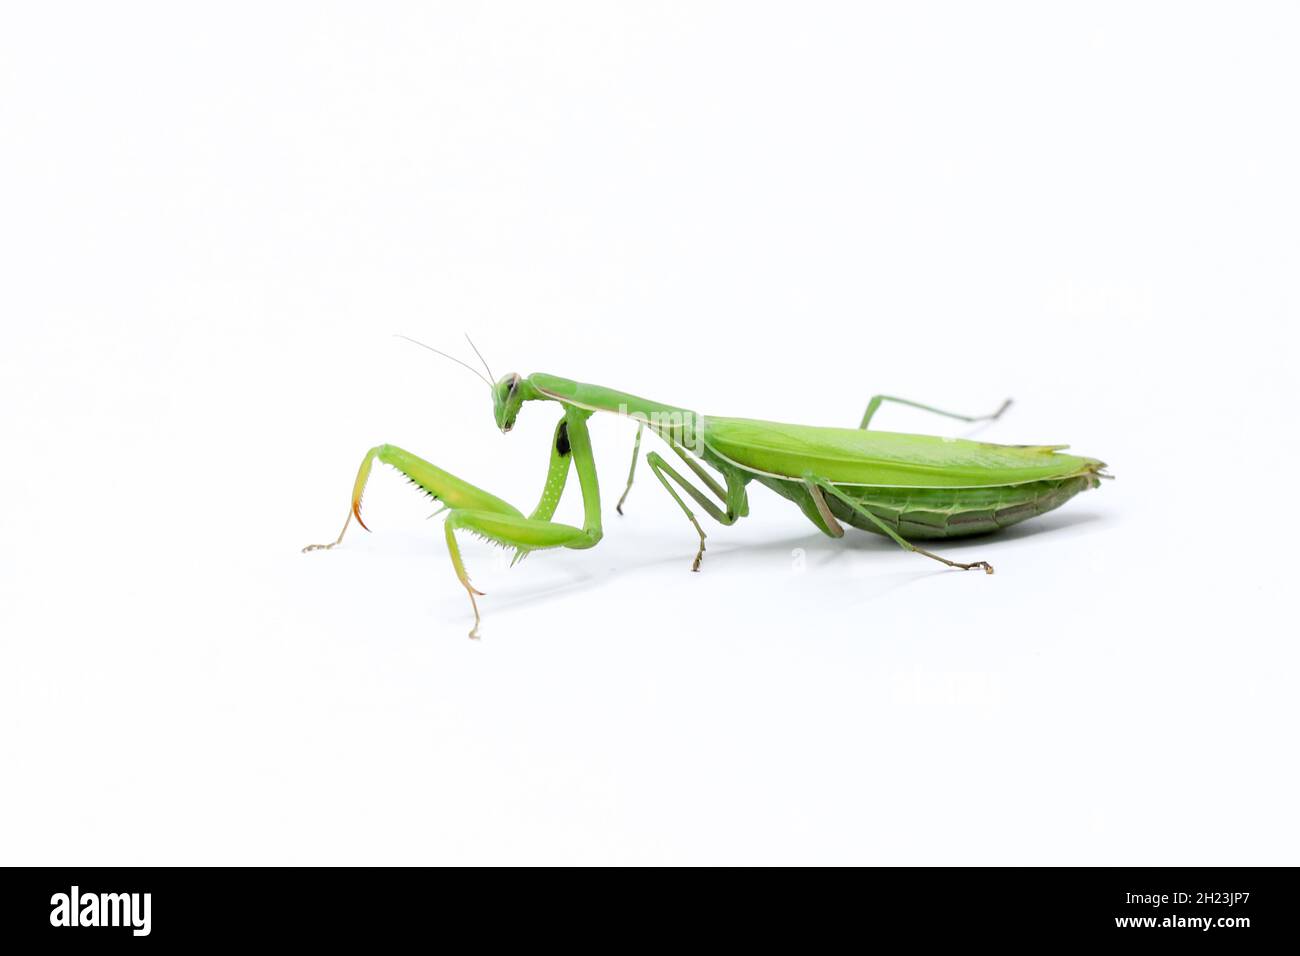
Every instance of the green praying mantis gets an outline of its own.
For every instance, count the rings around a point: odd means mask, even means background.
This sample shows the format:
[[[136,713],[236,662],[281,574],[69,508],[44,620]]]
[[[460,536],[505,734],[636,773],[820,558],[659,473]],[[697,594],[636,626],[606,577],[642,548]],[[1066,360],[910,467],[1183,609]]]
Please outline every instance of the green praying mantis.
[[[626,487],[616,509],[620,514],[633,483],[643,434],[647,428],[665,443],[699,482],[694,484],[656,451],[645,455],[647,465],[684,514],[699,539],[690,570],[699,571],[707,536],[682,492],[719,525],[730,526],[749,513],[747,485],[754,480],[794,503],[817,529],[834,539],[845,536],[844,524],[889,537],[901,547],[956,569],[994,571],[988,561],[956,562],[913,544],[912,540],[961,537],[992,532],[1055,509],[1083,490],[1097,487],[1107,475],[1100,460],[1061,453],[1065,445],[1005,445],[962,439],[868,430],[872,418],[884,402],[904,405],[965,422],[996,420],[1010,404],[1009,399],[991,414],[970,417],[887,395],[873,396],[857,429],[798,425],[751,419],[710,416],[612,389],[539,372],[526,377],[513,372],[496,381],[478,349],[469,341],[488,375],[450,354],[407,339],[469,369],[490,387],[496,427],[509,433],[524,403],[556,402],[563,410],[554,432],[545,484],[538,504],[528,516],[504,500],[397,446],[383,443],[367,452],[360,464],[345,525],[333,543],[303,547],[304,553],[338,546],[353,519],[368,531],[361,516],[362,497],[375,460],[391,465],[443,506],[445,541],[456,577],[468,594],[475,617],[469,636],[477,639],[481,619],[475,589],[466,570],[455,533],[465,531],[515,551],[512,565],[532,551],[553,548],[589,549],[600,543],[603,533],[600,493],[587,421],[594,412],[612,412],[635,420],[638,425]],[[584,506],[581,528],[552,520],[572,469],[576,471]]]

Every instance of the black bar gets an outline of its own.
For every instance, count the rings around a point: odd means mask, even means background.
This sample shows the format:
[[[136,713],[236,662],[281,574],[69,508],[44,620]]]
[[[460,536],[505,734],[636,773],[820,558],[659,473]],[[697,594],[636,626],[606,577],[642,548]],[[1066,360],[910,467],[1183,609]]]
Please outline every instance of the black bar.
[[[662,940],[664,944],[765,942],[806,947],[845,938],[856,943],[901,938],[920,942],[1157,943],[1208,943],[1228,947],[1295,940],[1297,925],[1295,869],[1070,869],[848,869],[825,873],[695,874],[605,877],[594,894],[579,873],[570,889],[561,878],[524,874],[517,884],[508,876],[423,869],[50,868],[8,870],[0,917],[9,936],[41,946],[76,940],[92,946],[269,942],[384,945],[415,939],[448,946],[464,935],[490,946],[517,930],[537,945],[598,939],[609,947]],[[69,925],[73,886],[80,904],[76,922],[119,922],[117,926]]]

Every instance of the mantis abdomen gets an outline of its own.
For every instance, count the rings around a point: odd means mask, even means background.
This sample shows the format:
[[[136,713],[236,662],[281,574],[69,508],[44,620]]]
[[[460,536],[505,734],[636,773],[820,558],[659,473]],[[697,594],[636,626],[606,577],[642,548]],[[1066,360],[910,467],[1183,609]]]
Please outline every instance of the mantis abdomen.
[[[841,490],[865,507],[885,524],[904,537],[923,539],[964,537],[994,532],[1055,509],[1082,491],[1099,486],[1099,479],[1094,473],[1013,485],[975,488],[888,488],[843,486]],[[786,481],[763,476],[756,479],[800,506],[808,517],[821,527],[822,523],[805,483]],[[833,515],[843,523],[878,534],[884,534],[880,528],[836,498],[828,497],[826,501]]]
[[[845,489],[884,522],[906,538],[950,538],[994,532],[1055,509],[1082,491],[1100,485],[1096,475],[1081,475],[1068,478],[989,488],[955,489],[887,489],[875,488]],[[879,529],[833,498],[828,504],[839,519],[862,529],[880,533]]]

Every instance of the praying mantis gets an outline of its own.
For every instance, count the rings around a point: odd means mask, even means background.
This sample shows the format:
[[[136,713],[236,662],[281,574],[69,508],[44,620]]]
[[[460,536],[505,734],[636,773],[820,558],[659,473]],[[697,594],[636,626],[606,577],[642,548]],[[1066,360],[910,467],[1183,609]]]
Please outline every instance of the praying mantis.
[[[956,562],[913,544],[912,540],[964,537],[996,531],[1052,510],[1109,476],[1101,460],[1062,453],[1065,445],[1005,445],[962,439],[869,430],[871,419],[884,403],[904,405],[965,422],[996,420],[1010,404],[1009,398],[992,414],[967,416],[887,395],[873,396],[857,429],[799,425],[752,419],[710,416],[613,389],[543,373],[507,375],[496,380],[471,340],[487,375],[452,355],[408,339],[471,370],[490,387],[495,425],[507,434],[525,403],[554,401],[562,410],[552,438],[547,477],[537,506],[526,516],[508,502],[393,444],[371,448],[360,463],[345,524],[333,543],[308,545],[303,553],[339,546],[353,518],[368,531],[361,515],[362,497],[375,460],[392,466],[443,506],[445,540],[455,575],[468,594],[475,618],[469,637],[477,639],[481,618],[476,598],[484,595],[471,584],[456,536],[461,530],[516,551],[511,565],[532,551],[553,548],[590,549],[604,536],[600,493],[587,421],[595,412],[612,412],[635,420],[638,425],[626,487],[616,509],[620,513],[632,486],[644,431],[649,428],[683,463],[699,484],[695,484],[653,450],[645,463],[684,514],[699,540],[689,569],[700,570],[707,535],[683,493],[712,520],[727,527],[749,514],[747,486],[755,480],[795,504],[819,531],[835,539],[845,536],[844,524],[889,537],[901,547],[955,569],[994,572],[988,561]],[[576,472],[584,508],[581,527],[552,520],[572,469]]]

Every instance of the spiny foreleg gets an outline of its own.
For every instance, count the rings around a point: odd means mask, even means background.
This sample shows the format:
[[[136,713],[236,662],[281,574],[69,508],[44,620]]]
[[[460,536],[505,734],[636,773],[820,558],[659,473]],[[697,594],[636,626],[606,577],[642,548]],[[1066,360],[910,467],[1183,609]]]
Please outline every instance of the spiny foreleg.
[[[593,546],[601,537],[598,490],[586,421],[587,413],[570,409],[558,424],[552,444],[551,461],[541,499],[529,518],[509,503],[415,455],[388,443],[371,449],[363,459],[354,486],[349,513],[339,537],[332,543],[304,547],[304,552],[335,547],[341,542],[352,518],[369,531],[361,517],[362,498],[375,459],[393,466],[414,484],[449,509],[445,525],[446,544],[456,576],[466,590],[474,610],[475,624],[469,635],[476,638],[480,617],[475,596],[483,596],[470,582],[455,535],[456,530],[467,530],[497,544],[516,549],[515,560],[532,550],[555,547],[585,548]],[[551,521],[565,486],[571,463],[577,468],[582,486],[586,519],[582,528]]]

